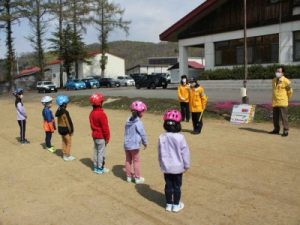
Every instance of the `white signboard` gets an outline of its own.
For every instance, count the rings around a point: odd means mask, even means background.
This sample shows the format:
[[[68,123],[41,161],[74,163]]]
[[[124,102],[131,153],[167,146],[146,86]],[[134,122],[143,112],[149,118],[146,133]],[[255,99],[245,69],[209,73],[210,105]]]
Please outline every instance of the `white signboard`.
[[[249,123],[253,121],[255,112],[255,105],[243,104],[239,104],[241,105],[234,105],[232,111],[231,118],[230,122],[232,123],[239,124]]]

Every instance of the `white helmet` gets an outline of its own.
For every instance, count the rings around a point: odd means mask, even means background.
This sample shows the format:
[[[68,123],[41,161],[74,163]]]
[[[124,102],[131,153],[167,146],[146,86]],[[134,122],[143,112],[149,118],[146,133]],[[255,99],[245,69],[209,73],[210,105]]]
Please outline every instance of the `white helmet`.
[[[44,96],[43,98],[42,96],[41,103],[44,104],[49,103],[53,100],[52,97],[48,96]]]

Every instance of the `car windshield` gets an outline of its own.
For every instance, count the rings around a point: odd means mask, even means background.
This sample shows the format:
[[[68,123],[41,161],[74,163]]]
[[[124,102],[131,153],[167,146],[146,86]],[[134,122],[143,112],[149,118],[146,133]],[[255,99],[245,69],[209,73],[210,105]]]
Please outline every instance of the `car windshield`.
[[[76,80],[78,79],[72,81],[76,82],[74,83],[80,82],[80,80]]]
[[[53,85],[53,83],[49,81],[50,82],[44,82],[45,85]]]

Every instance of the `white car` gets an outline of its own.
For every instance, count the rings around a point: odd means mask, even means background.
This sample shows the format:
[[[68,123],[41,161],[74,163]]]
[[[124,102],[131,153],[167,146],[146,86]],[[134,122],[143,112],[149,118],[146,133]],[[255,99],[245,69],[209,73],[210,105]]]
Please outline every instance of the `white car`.
[[[119,81],[122,87],[123,86],[135,86],[135,81],[130,77],[126,75],[124,76],[119,76],[117,77],[117,81]]]

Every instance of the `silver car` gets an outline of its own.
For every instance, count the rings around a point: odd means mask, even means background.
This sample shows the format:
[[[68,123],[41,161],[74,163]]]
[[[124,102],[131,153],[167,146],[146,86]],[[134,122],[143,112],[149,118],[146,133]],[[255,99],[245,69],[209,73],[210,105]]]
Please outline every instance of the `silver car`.
[[[119,81],[122,87],[123,86],[135,86],[135,81],[130,77],[126,75],[122,76],[118,76],[117,78],[117,81]]]

